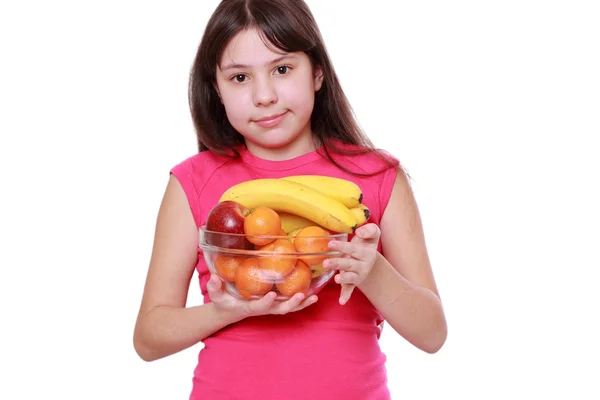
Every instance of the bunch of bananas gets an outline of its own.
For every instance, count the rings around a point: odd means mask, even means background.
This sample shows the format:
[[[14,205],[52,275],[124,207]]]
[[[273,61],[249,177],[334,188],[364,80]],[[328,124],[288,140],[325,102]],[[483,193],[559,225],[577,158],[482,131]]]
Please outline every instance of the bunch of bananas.
[[[219,201],[233,200],[249,208],[268,207],[278,212],[281,218],[283,230],[288,234],[302,227],[317,224],[330,231],[340,233],[353,233],[356,228],[366,222],[370,216],[370,210],[362,203],[363,194],[360,188],[353,182],[344,179],[326,176],[314,175],[296,175],[279,178],[264,178],[249,180],[230,187],[221,197]]]

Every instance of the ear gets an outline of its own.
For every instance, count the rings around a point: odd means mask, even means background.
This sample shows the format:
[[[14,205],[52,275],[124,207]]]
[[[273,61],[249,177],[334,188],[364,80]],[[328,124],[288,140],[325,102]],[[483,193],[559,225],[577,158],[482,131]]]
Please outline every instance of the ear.
[[[315,92],[319,91],[321,89],[324,77],[323,71],[321,67],[319,66],[315,66],[313,76],[314,74],[314,84]]]

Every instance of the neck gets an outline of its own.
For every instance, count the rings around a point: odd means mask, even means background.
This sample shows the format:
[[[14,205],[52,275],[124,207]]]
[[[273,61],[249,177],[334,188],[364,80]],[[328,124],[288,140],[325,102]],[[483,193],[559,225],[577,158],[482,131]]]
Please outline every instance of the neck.
[[[314,151],[317,147],[314,143],[312,131],[309,129],[301,134],[291,141],[281,146],[273,147],[265,147],[247,140],[245,141],[248,151],[255,156],[265,160],[278,161],[288,160]]]

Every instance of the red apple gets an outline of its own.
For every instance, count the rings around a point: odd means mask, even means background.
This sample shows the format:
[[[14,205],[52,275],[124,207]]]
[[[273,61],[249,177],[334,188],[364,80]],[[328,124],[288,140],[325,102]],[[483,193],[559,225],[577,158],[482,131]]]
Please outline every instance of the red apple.
[[[226,248],[249,249],[253,246],[244,236],[226,235],[231,234],[244,235],[244,221],[249,212],[248,208],[237,202],[229,200],[218,203],[212,208],[207,217],[206,230],[219,233],[207,233],[207,243],[217,246]]]

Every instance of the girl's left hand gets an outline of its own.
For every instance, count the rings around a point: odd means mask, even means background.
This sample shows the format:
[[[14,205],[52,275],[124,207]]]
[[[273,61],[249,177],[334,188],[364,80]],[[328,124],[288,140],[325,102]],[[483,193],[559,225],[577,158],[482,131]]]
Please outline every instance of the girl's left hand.
[[[377,248],[381,232],[379,228],[376,224],[370,223],[360,227],[354,232],[354,236],[350,242],[337,241],[333,240],[329,242],[329,248],[339,251],[345,256],[337,258],[331,258],[323,262],[323,267],[327,269],[335,269],[340,271],[334,278],[336,283],[342,284],[341,293],[339,302],[342,306],[347,303],[355,287],[361,284],[366,278],[372,269],[377,257]]]

